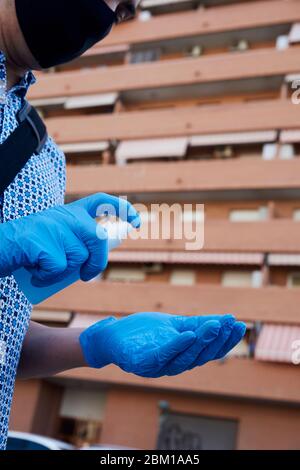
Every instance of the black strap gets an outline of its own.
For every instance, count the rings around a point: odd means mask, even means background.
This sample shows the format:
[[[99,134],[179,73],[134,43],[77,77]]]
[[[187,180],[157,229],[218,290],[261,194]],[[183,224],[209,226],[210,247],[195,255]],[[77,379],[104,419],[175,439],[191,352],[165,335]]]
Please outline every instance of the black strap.
[[[12,183],[16,176],[22,169],[34,153],[38,153],[40,152],[48,137],[46,128],[42,120],[36,110],[26,101],[18,113],[17,117],[19,124],[13,133],[8,137],[4,143],[0,145],[0,195],[4,192],[7,187]]]

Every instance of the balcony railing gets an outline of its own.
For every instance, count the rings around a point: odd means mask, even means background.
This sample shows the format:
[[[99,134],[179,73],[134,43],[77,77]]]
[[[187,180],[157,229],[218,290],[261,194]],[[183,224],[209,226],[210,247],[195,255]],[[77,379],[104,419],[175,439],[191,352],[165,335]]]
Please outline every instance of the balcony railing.
[[[177,314],[224,314],[231,312],[238,318],[245,321],[253,322],[257,321],[273,323],[286,323],[299,324],[299,313],[300,289],[290,289],[279,287],[245,288],[241,287],[237,288],[224,287],[217,285],[174,286],[167,283],[152,282],[126,283],[103,281],[89,284],[79,283],[70,287],[62,292],[44,302],[40,307],[44,310],[72,311],[96,314],[128,314],[140,311],[159,311]]]
[[[164,377],[157,379],[145,379],[126,373],[115,367],[111,366],[95,371],[91,369],[78,369],[60,374],[59,377],[70,379],[84,380],[113,386],[117,385],[141,387],[157,390],[164,390],[217,395],[249,399],[278,401],[282,403],[287,402],[300,403],[299,389],[300,385],[300,375],[296,373],[295,366],[265,363],[249,359],[231,359],[223,363],[212,363],[175,377]]]
[[[50,134],[61,144],[71,143],[94,142],[105,140],[118,140],[145,139],[186,136],[192,136],[201,134],[260,131],[265,131],[277,129],[298,129],[300,120],[300,106],[295,105],[289,100],[272,100],[244,103],[186,107],[182,108],[131,112],[129,113],[123,112],[105,115],[95,115],[49,118],[46,122]]]
[[[284,190],[297,192],[300,188],[300,159],[296,158],[289,161],[278,160],[268,161],[253,157],[248,159],[232,159],[225,161],[204,161],[200,162],[192,161],[185,162],[181,161],[177,162],[136,164],[119,167],[115,165],[83,165],[77,166],[69,165],[67,171],[67,194],[82,195],[100,191],[116,193],[121,195],[135,193],[158,193],[162,195],[178,191],[185,192],[196,192],[205,194],[219,191],[257,191]]]
[[[299,58],[300,54],[300,46],[281,51],[267,49],[233,54],[222,54],[212,57],[202,57],[195,59],[186,59],[110,67],[102,69],[61,73],[54,73],[41,75],[36,85],[31,88],[29,97],[34,105],[36,103],[46,107],[53,104],[53,99],[61,98],[61,104],[67,103],[68,98],[78,96],[87,97],[91,95],[115,92],[131,92],[150,89],[160,89],[160,94],[163,87],[184,87],[211,82],[223,82],[223,92],[226,88],[226,81],[239,80],[254,78],[283,76],[300,72]],[[234,87],[239,87],[237,82]],[[177,94],[181,92],[177,89]]]
[[[137,20],[120,26],[99,45],[94,48],[94,51],[113,45],[128,44],[136,45],[176,39],[218,33],[223,33],[236,30],[245,30],[253,28],[291,24],[300,20],[300,3],[296,0],[290,0],[286,1],[284,7],[281,1],[275,0],[273,1],[264,1],[218,7],[217,15],[214,8],[203,10],[176,13],[157,17],[145,22]]]

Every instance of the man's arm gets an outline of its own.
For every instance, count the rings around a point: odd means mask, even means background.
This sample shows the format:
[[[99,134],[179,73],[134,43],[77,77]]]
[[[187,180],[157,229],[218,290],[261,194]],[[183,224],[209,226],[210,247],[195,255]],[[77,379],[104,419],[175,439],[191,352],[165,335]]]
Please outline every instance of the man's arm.
[[[18,378],[24,379],[38,377],[44,377],[51,376],[59,372],[79,367],[87,366],[83,356],[79,341],[79,337],[83,330],[76,328],[56,328],[44,326],[34,322],[30,322],[29,329],[24,342],[18,370]]]
[[[179,316],[154,312],[144,312],[130,315],[117,320],[113,317],[108,317],[96,323],[85,330],[68,328],[54,328],[42,326],[32,322],[25,340],[19,368],[18,376],[22,378],[50,376],[67,369],[87,366],[99,369],[111,364],[116,365],[126,372],[145,377],[159,377],[165,375],[176,375],[193,368],[204,364],[209,361],[222,358],[239,342],[245,333],[246,327],[243,323],[237,322],[232,315],[194,316]]]

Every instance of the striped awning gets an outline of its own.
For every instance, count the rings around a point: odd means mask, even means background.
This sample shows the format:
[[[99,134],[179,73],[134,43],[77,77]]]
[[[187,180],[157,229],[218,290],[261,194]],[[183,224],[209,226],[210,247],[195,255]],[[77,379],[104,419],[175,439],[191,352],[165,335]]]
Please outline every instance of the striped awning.
[[[141,140],[122,141],[117,148],[115,154],[117,163],[121,165],[127,162],[127,160],[160,158],[163,157],[177,157],[181,158],[185,156],[188,145],[188,137],[177,137],[175,138],[149,139]]]
[[[270,254],[268,257],[268,264],[271,266],[300,266],[300,255],[298,254]]]
[[[300,142],[300,129],[295,129],[291,130],[283,130],[280,134],[280,142],[283,143],[296,143]],[[300,75],[299,77],[299,82],[300,80]]]
[[[166,263],[189,264],[218,264],[241,265],[262,265],[264,257],[262,253],[225,253],[183,252],[153,251],[131,251],[116,251],[110,253],[110,262],[145,263]]]
[[[261,143],[274,142],[277,138],[277,131],[271,130],[272,131],[246,132],[227,133],[221,134],[214,134],[194,136],[190,137],[190,145],[193,147],[211,146],[220,145],[248,144],[255,143]]]
[[[298,358],[300,352],[296,353],[297,348],[300,349],[300,326],[276,325],[270,325],[263,325],[262,329],[259,335],[255,351],[255,359],[262,361],[293,363],[293,354],[297,354]]]

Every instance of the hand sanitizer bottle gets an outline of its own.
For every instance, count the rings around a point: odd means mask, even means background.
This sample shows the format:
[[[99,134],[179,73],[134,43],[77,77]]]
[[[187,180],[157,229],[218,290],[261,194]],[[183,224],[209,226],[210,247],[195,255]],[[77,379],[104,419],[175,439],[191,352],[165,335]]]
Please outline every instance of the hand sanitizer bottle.
[[[32,305],[36,305],[44,301],[48,298],[76,282],[80,279],[80,270],[73,273],[65,279],[50,286],[44,287],[37,287],[33,285],[31,281],[32,277],[31,273],[26,268],[20,268],[13,273],[20,289],[25,295]],[[108,233],[108,240],[109,252],[119,246],[133,228],[129,223],[120,220],[116,222],[107,221],[103,225]]]

